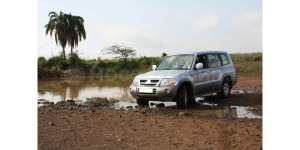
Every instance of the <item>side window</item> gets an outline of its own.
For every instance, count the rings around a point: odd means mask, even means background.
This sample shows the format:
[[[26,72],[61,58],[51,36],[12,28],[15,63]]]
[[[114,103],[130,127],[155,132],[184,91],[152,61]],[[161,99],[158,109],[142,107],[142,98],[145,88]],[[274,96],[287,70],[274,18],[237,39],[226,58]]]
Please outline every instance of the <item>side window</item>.
[[[202,63],[203,65],[204,70],[206,67],[207,69],[207,64],[206,55],[198,55],[196,59],[196,64],[198,63]],[[195,65],[195,66],[196,66],[197,65]]]
[[[220,54],[223,65],[225,65],[229,64],[229,60],[227,56],[228,55],[222,54]]]
[[[210,68],[218,67],[218,62],[221,60],[217,59],[219,57],[215,57],[218,55],[214,54],[208,54],[207,56],[209,65],[209,69]]]

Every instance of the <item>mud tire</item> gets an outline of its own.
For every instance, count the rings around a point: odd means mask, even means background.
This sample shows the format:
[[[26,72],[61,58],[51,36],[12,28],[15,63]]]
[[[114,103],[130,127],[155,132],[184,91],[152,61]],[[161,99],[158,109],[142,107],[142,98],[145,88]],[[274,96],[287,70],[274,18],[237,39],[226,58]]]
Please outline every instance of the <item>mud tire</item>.
[[[226,98],[230,97],[230,95],[232,87],[230,80],[227,78],[226,77],[223,81],[221,89],[221,90],[222,91],[217,93],[220,98]]]
[[[181,85],[178,90],[176,97],[177,106],[178,108],[182,108],[183,109],[188,107],[189,100],[188,89],[186,85]]]

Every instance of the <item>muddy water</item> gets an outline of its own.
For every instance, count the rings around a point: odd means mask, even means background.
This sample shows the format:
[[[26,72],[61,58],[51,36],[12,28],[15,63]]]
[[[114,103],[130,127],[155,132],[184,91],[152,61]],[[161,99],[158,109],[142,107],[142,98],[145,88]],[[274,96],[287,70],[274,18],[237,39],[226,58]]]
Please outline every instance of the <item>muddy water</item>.
[[[66,78],[42,79],[38,79],[38,99],[43,99],[48,100],[55,103],[62,100],[86,100],[86,98],[95,97],[107,97],[108,99],[112,98],[119,99],[126,101],[132,101],[133,99],[130,94],[129,87],[132,82],[133,78],[127,77],[113,76],[108,77],[87,77],[74,79]]]
[[[91,97],[105,97],[109,99],[113,98],[121,101],[112,106],[113,109],[123,109],[125,110],[138,108],[129,91],[129,87],[132,82],[133,78],[116,76],[111,76],[109,77],[88,77],[72,79],[68,78],[42,79],[38,79],[38,98],[40,103],[44,103],[46,101],[47,103],[70,100],[74,100],[77,102],[82,102]],[[262,104],[262,94],[258,94],[251,90],[232,90],[232,96],[227,99],[220,99],[214,94],[202,97],[196,98],[198,104],[191,108],[183,110],[181,109],[176,109],[176,102],[166,102],[162,105],[159,105],[159,102],[150,102],[146,109],[153,111],[156,113],[171,114],[178,114],[183,111],[188,115],[203,117],[224,118],[228,117],[239,118],[262,118],[262,114],[254,114],[249,110],[258,109],[253,107]]]
[[[176,108],[176,102],[168,102],[150,101],[149,104],[149,108],[153,108],[158,109],[154,111],[160,110],[159,111],[159,113],[170,114],[180,114],[190,116],[195,116],[205,118],[243,118],[262,119],[262,118],[261,114],[255,114],[250,110],[256,109],[258,109],[252,106],[260,104],[259,103],[259,102],[253,100],[257,100],[260,99],[261,94],[256,94],[252,95],[253,99],[246,99],[248,100],[248,104],[243,104],[241,101],[243,100],[238,97],[241,96],[249,97],[249,94],[245,94],[233,95],[231,99],[224,100],[224,99],[220,100],[217,96],[213,95],[209,95],[202,97],[197,97],[196,100],[196,104],[184,110]],[[219,102],[222,101],[222,103]]]

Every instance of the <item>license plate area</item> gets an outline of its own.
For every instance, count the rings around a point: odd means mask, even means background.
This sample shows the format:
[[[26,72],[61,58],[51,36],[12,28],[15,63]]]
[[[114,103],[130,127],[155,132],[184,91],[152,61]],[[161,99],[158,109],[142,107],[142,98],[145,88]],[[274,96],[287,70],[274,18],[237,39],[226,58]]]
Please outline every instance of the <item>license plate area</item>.
[[[148,88],[139,88],[139,93],[149,94],[153,94],[156,93],[156,89]]]

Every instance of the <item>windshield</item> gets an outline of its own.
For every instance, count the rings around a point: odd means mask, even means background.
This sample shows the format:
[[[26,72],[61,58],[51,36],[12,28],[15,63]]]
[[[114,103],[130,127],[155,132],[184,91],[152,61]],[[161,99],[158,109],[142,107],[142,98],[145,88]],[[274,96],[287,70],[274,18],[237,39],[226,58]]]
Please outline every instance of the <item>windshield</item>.
[[[194,55],[172,55],[174,56],[169,56],[165,57],[156,70],[190,70],[191,66],[193,61]]]

